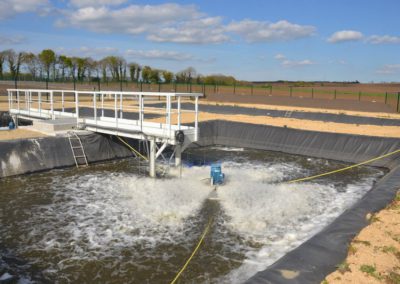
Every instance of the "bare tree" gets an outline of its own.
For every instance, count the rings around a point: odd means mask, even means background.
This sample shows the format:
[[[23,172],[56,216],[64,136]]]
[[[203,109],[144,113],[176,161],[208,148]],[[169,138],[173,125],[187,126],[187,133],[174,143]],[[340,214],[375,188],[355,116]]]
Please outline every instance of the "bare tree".
[[[17,83],[20,73],[20,69],[24,59],[24,54],[25,53],[21,52],[16,53],[14,50],[10,49],[5,51],[5,57],[9,67],[10,73],[14,81],[15,88],[18,88]]]
[[[35,80],[38,74],[39,68],[40,63],[38,57],[33,53],[30,52],[25,54],[25,58],[24,62],[28,71],[32,78],[32,80]]]
[[[4,63],[6,58],[6,54],[5,51],[1,51],[0,54],[0,80],[2,80],[4,75]]]

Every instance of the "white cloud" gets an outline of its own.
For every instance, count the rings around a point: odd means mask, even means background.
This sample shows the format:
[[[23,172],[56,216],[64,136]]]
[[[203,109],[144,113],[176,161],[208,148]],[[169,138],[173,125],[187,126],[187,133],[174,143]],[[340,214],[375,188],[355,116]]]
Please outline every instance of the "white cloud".
[[[117,9],[111,9],[105,6],[99,7],[85,7],[70,11],[64,11],[65,19],[60,23],[80,28],[84,28],[95,32],[110,33],[116,32],[136,35],[146,32],[151,32],[170,24],[185,20],[189,20],[199,15],[194,5],[162,4],[160,5],[130,5],[126,7]]]
[[[279,61],[280,61],[282,66],[285,67],[289,68],[294,67],[298,67],[312,65],[316,64],[316,63],[308,59],[300,60],[297,61],[293,60],[289,60],[285,55],[281,54],[276,54],[274,58]]]
[[[173,51],[151,50],[134,50],[130,49],[126,51],[126,54],[129,58],[129,56],[138,58],[151,59],[171,60],[174,61],[184,61],[194,59],[193,55],[185,53]]]
[[[154,31],[150,32],[147,38],[150,40],[158,42],[193,43],[203,44],[208,43],[220,43],[228,41],[230,38],[225,33],[224,35],[224,30],[221,24],[221,19],[218,17],[209,17],[207,18],[195,19],[195,20],[178,23],[173,26],[164,27]]]
[[[12,17],[19,13],[34,12],[41,14],[45,11],[47,11],[50,5],[48,0],[0,0],[0,20]]]
[[[273,57],[278,60],[282,60],[286,59],[286,56],[282,54],[277,54]]]
[[[291,60],[283,60],[281,64],[285,67],[297,67],[313,65],[316,63],[308,59],[304,59],[306,60],[295,61]]]
[[[191,43],[191,44],[220,43],[230,41],[232,34],[236,34],[244,38],[249,42],[272,41],[286,41],[310,36],[317,30],[312,26],[305,26],[294,24],[284,20],[275,23],[247,20],[235,22],[225,25],[222,21],[222,17],[211,17],[201,11],[194,5],[184,5],[173,3],[154,5],[129,5],[117,8],[110,6],[123,4],[125,0],[116,0],[109,2],[102,0],[71,0],[71,9],[62,11],[64,17],[55,23],[60,27],[72,26],[100,33],[118,33],[134,35],[143,35],[149,40],[157,42]]]
[[[88,57],[93,57],[97,59],[99,59],[106,56],[113,55],[119,55],[119,51],[117,48],[111,47],[94,47],[80,46],[82,47],[75,48],[71,48],[67,49],[62,47],[56,48],[55,50],[58,54],[62,54],[67,56]]]
[[[0,46],[7,46],[19,44],[26,42],[26,38],[24,36],[16,35],[0,35]]]
[[[363,39],[363,35],[361,32],[352,30],[341,30],[343,31],[338,31],[334,33],[329,37],[327,41],[331,43],[335,43],[353,41],[358,41],[362,39]]]
[[[166,4],[159,5],[130,5],[126,7],[118,9],[113,9],[104,6],[100,7],[88,7],[80,8],[74,11],[64,11],[65,19],[58,22],[58,26],[70,26],[87,29],[95,32],[108,33],[122,33],[134,35],[145,34],[149,40],[159,42],[196,43],[219,43],[229,40],[228,36],[224,34],[220,17],[207,17],[198,11],[196,7],[192,5]]]
[[[371,35],[367,40],[368,43],[375,44],[399,44],[400,42],[400,36],[395,36],[385,35],[381,36],[377,35]]]
[[[128,1],[126,0],[70,0],[70,4],[73,6],[77,7],[81,7],[100,6],[118,6]]]
[[[237,22],[231,22],[226,28],[227,31],[236,33],[242,36],[249,42],[266,42],[285,41],[308,37],[312,36],[315,32],[316,28],[312,26],[305,26],[291,23],[285,20],[282,20],[275,23],[271,23],[262,21],[257,21],[247,19]]]
[[[384,75],[399,74],[400,74],[400,64],[388,64],[381,67],[381,68],[376,71],[376,73]]]

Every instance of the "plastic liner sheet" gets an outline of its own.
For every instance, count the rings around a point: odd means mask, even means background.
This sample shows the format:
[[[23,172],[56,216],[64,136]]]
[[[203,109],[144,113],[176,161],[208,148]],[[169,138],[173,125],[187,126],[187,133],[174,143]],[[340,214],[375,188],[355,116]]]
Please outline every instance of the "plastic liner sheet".
[[[200,139],[197,144],[203,146],[215,144],[238,147],[277,151],[288,153],[343,161],[352,163],[356,163],[368,160],[393,151],[400,149],[400,139],[335,133],[311,131],[307,131],[289,128],[225,121],[216,121],[204,122],[200,124]],[[400,153],[374,162],[369,165],[389,168],[390,169],[398,165],[400,158]]]
[[[357,116],[353,115],[337,114],[313,112],[289,111],[264,109],[245,107],[230,106],[210,105],[201,105],[200,107],[201,111],[210,113],[223,114],[237,114],[257,116],[265,116],[274,117],[291,118],[305,120],[309,120],[330,122],[350,124],[374,125],[383,126],[400,126],[400,119],[377,118],[373,117]],[[194,105],[189,103],[182,103],[180,108],[187,110],[194,110]],[[151,106],[161,107],[166,104],[158,103]],[[175,109],[177,104],[172,104]]]
[[[396,192],[399,188],[400,174],[400,165],[392,170],[382,179],[356,204],[341,215],[332,223],[322,231],[295,249],[284,256],[265,270],[257,273],[245,283],[320,283],[327,275],[336,270],[336,266],[346,258],[348,245],[361,229],[368,225],[366,215],[371,212],[375,212],[385,207],[394,197]],[[285,277],[287,271],[292,271],[293,278]]]
[[[43,138],[27,139],[4,141],[0,141],[0,178],[8,176],[16,175],[35,172],[70,166],[74,166],[75,164],[71,148],[67,137],[45,137]],[[125,146],[115,140],[103,135],[95,134],[79,134],[88,160],[90,163],[131,156],[132,154]]]
[[[392,200],[400,186],[400,155],[396,154],[385,159],[374,162],[372,165],[389,168],[390,172],[381,179],[375,185],[365,196],[322,231],[280,259],[265,270],[257,273],[245,283],[319,283],[330,273],[336,270],[336,265],[343,261],[347,254],[347,248],[353,238],[367,225],[366,214],[370,212],[375,212],[383,208]],[[245,147],[277,151],[308,156],[338,160],[355,163],[363,161],[400,149],[400,139],[363,136],[308,131],[223,121],[201,123],[201,140],[197,145],[207,145],[218,144],[235,147]],[[292,275],[290,279],[284,275]],[[287,271],[293,272],[288,274]]]

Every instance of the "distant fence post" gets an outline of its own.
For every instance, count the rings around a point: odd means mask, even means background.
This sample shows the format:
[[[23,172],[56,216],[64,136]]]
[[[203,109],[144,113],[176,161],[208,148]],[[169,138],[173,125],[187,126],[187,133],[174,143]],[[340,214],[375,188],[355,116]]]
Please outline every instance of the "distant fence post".
[[[251,95],[253,95],[253,87],[254,87],[252,83],[251,88]]]
[[[397,112],[400,112],[400,92],[398,92],[397,101]]]
[[[270,95],[272,95],[272,84],[270,87]]]
[[[336,101],[337,92],[335,88],[334,93],[334,98]]]
[[[389,93],[385,92],[385,104],[387,104],[387,100],[388,94]]]
[[[359,91],[358,99],[360,102],[361,98],[361,91]]]
[[[143,81],[140,81],[140,90],[142,93],[143,89]]]
[[[233,87],[233,94],[237,93],[236,92],[236,84],[234,84]]]
[[[310,97],[314,98],[314,88],[311,89],[311,94],[312,96]]]
[[[292,86],[290,86],[290,97],[292,97]]]

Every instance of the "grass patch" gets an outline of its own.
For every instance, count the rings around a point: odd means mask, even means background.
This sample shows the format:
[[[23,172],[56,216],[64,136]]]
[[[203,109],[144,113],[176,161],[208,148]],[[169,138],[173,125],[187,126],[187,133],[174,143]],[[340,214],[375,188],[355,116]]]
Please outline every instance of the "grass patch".
[[[398,251],[394,246],[385,246],[383,247],[382,248],[382,252],[387,253],[391,253],[395,254],[399,252]]]
[[[342,274],[345,274],[347,272],[351,272],[351,269],[349,268],[349,264],[345,261],[343,262],[337,266],[338,271]]]
[[[397,273],[392,271],[393,272],[390,272],[385,278],[387,279],[385,279],[388,284],[400,284],[400,274]]]
[[[348,253],[349,255],[353,255],[357,252],[357,248],[355,246],[351,245],[350,245],[348,249]]]
[[[361,271],[379,280],[382,278],[376,271],[376,267],[371,265],[365,265],[365,264],[360,266],[360,271]]]
[[[371,243],[369,241],[355,240],[352,242],[354,243],[362,244],[366,246],[371,246]]]

